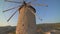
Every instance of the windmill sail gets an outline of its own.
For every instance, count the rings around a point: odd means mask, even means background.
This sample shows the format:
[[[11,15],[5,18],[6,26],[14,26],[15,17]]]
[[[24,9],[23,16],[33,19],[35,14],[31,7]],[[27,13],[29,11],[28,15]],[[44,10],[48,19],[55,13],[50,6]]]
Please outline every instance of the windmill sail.
[[[15,11],[12,15],[7,21],[7,22],[15,15],[17,11]]]
[[[11,8],[3,11],[3,12],[7,12],[8,11],[19,7],[18,5],[17,7]]]
[[[38,6],[44,6],[48,7],[48,5],[46,4],[33,4],[31,5]]]
[[[12,1],[4,0],[7,2],[17,3],[21,3],[23,2]]]
[[[43,21],[42,20],[36,13],[35,13],[31,10],[32,13],[39,18],[39,20]],[[30,8],[29,7],[29,9],[30,9]]]
[[[33,0],[29,2],[27,3],[31,3],[36,1],[38,0]]]

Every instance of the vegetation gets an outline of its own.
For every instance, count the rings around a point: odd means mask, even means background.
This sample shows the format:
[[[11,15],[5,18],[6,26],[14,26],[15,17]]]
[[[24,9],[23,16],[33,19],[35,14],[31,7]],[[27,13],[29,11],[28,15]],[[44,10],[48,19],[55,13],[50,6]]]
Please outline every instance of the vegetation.
[[[48,30],[49,29],[50,31],[52,29],[60,30],[59,28],[60,28],[60,23],[56,23],[54,24],[53,22],[52,24],[37,24],[37,34],[44,34],[44,29],[47,29]],[[48,28],[48,29],[47,28]]]
[[[53,29],[59,30],[60,32],[60,23],[54,23],[56,24],[53,23],[51,24],[37,24],[37,34],[44,34],[45,30],[48,30],[46,31]],[[14,34],[15,34],[16,27],[14,26],[12,27],[7,27],[5,28],[4,26],[5,31],[6,30],[9,28],[10,28],[12,29],[7,32]],[[1,26],[0,29],[2,30]]]

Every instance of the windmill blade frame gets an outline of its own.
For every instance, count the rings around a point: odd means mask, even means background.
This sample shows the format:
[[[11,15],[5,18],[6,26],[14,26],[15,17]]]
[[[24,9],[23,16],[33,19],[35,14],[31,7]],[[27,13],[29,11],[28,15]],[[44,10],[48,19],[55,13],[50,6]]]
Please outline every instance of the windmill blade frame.
[[[34,6],[44,6],[48,7],[48,5],[46,4],[31,4]]]
[[[18,7],[14,7],[3,11],[4,12],[6,12],[19,7],[21,6],[16,6]]]
[[[35,13],[31,10],[30,10],[33,14],[39,18],[39,20],[43,21],[42,20],[36,13]],[[29,7],[28,9],[30,9]]]
[[[17,10],[16,10],[7,21],[8,23],[9,21],[17,12]]]
[[[36,1],[38,0],[33,0],[27,3],[30,4],[31,4],[31,3]]]
[[[5,0],[7,2],[18,3],[23,3],[21,2],[11,1]]]

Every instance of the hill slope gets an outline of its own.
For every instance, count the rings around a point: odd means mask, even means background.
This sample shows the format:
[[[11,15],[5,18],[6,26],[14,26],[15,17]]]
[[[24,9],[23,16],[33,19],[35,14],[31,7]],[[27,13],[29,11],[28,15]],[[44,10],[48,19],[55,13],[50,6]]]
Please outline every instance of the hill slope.
[[[52,30],[56,30],[60,31],[60,23],[56,23],[54,24],[37,24],[37,33],[40,33],[43,32],[41,33],[46,32]],[[16,26],[3,26],[5,27],[0,27],[0,34],[5,34],[12,33],[10,34],[14,33],[15,34]]]

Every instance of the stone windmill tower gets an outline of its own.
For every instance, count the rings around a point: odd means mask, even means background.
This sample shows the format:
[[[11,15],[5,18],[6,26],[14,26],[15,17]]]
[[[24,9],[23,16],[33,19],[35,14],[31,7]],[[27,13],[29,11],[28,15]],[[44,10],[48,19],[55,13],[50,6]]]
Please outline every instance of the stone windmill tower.
[[[16,34],[36,34],[36,20],[35,15],[36,17],[36,12],[35,8],[32,7],[30,3],[32,2],[25,3],[27,2],[23,1],[23,3],[21,6],[17,6],[20,7],[19,10],[18,21],[16,29]],[[14,16],[17,11],[15,12],[14,12],[12,16],[6,21],[8,21]],[[16,3],[22,3],[22,2],[11,1],[5,0],[6,1]],[[4,12],[17,8],[18,7],[16,7],[3,11]],[[46,6],[48,5],[40,4],[40,6]],[[38,3],[37,5],[39,5]]]
[[[28,5],[24,2],[24,4],[21,9],[20,7],[19,10],[20,13],[18,17],[18,21],[16,33],[17,34],[36,34],[36,22],[35,19],[36,21],[35,16],[31,11],[31,10],[35,13],[36,12],[34,8],[32,6]],[[25,33],[23,33],[23,32],[24,32]]]

